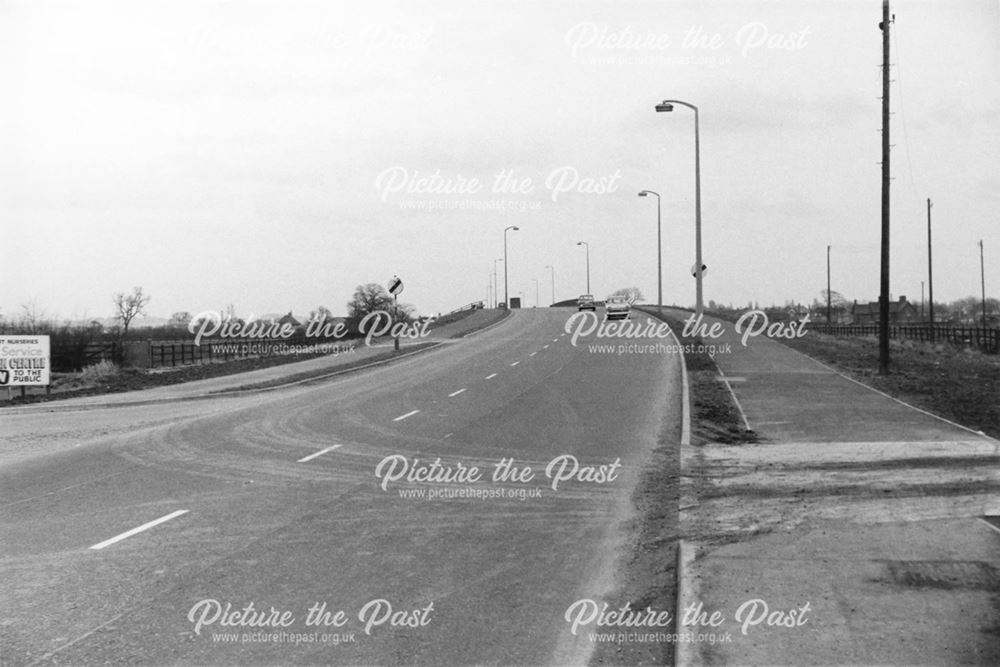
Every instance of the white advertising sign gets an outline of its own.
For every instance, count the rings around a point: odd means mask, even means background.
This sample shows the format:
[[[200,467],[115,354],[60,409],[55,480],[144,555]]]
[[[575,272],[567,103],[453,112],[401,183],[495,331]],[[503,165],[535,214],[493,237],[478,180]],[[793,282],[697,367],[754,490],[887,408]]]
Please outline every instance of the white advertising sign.
[[[44,386],[50,384],[50,338],[46,335],[0,335],[0,387],[21,386]]]

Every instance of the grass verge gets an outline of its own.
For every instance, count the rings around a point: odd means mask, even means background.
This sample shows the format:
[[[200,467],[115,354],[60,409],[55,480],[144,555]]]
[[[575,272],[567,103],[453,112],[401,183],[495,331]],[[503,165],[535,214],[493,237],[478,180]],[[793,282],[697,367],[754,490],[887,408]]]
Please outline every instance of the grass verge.
[[[0,408],[53,401],[79,397],[120,393],[147,389],[233,375],[326,356],[322,353],[306,354],[281,355],[240,359],[223,362],[190,365],[155,369],[151,372],[131,368],[118,369],[114,372],[91,373],[92,381],[85,381],[79,374],[67,374],[56,378],[49,395],[36,390],[23,396],[14,394],[10,400],[0,400]],[[240,389],[260,389],[328,375],[333,371],[348,370],[391,358],[395,353],[388,352],[330,369],[296,374],[282,379],[258,384],[250,384]],[[488,326],[508,316],[508,311],[470,319],[466,326],[458,326],[452,337],[463,336]],[[452,314],[435,321],[432,329],[462,321],[481,310],[468,310]],[[406,351],[416,351],[432,344],[432,342],[406,346]],[[346,339],[343,344],[363,345],[363,339]]]
[[[665,315],[661,318],[667,322],[683,346],[689,378],[689,388],[692,399],[692,445],[703,445],[708,443],[741,444],[759,442],[756,432],[746,430],[738,409],[729,390],[724,382],[719,381],[719,370],[713,358],[705,350],[707,346],[699,336],[683,336],[683,321],[670,315]],[[640,307],[642,311],[655,316],[655,309]]]

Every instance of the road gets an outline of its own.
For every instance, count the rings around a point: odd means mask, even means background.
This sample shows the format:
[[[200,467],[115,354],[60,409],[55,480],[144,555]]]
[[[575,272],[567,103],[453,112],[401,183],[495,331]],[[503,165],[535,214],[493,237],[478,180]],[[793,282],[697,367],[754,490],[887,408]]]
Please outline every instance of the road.
[[[680,434],[680,359],[676,354],[600,354],[562,334],[569,310],[519,311],[498,326],[396,363],[312,385],[218,399],[84,410],[40,408],[2,415],[2,568],[2,663],[7,664],[583,664],[593,648],[584,632],[572,636],[563,614],[579,598],[601,600],[614,590],[637,474],[660,436]],[[460,466],[479,466],[483,479],[433,483],[376,476],[382,461],[430,464],[437,460],[454,475]],[[584,472],[553,487],[545,466],[565,454],[575,457]],[[502,458],[533,469],[532,480],[495,482],[490,478]],[[503,497],[426,497],[430,493],[505,493]],[[332,625],[310,624],[322,610]]]

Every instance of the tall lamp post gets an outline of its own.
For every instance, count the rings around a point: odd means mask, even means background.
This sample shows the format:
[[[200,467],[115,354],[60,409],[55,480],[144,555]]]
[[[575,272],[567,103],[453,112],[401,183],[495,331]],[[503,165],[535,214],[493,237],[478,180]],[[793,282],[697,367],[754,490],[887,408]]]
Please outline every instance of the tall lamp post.
[[[545,269],[546,268],[551,269],[551,292],[552,304],[554,304],[556,300],[555,301],[554,280],[554,266],[546,265]]]
[[[696,296],[696,314],[702,314],[703,308],[703,274],[701,224],[700,158],[699,117],[697,107],[689,103],[677,100],[665,100],[654,108],[659,112],[672,112],[675,104],[687,107],[694,111],[695,119],[695,159],[696,193],[696,256],[695,260]]]
[[[507,260],[508,256],[507,249],[507,232],[510,230],[518,231],[520,229],[516,226],[510,226],[505,228],[504,233],[504,257],[503,259],[505,267],[505,309],[510,309],[508,290],[508,267],[509,265]]]
[[[497,306],[498,297],[497,284],[497,272],[496,263],[505,261],[501,258],[493,260],[493,274],[492,272],[494,289],[493,290],[494,298],[493,303],[493,307]]]
[[[661,222],[661,214],[660,195],[654,191],[646,190],[638,192],[638,196],[643,197],[650,195],[656,196],[657,200],[657,234],[658,276],[658,312],[662,314],[662,257]]]
[[[536,292],[536,297],[535,306],[537,307],[539,304],[539,283],[538,279],[532,279],[535,284]]]
[[[581,241],[576,244],[585,246],[586,250],[586,281],[587,289],[586,293],[591,295],[590,286],[590,281],[589,258],[589,243],[585,241]]]

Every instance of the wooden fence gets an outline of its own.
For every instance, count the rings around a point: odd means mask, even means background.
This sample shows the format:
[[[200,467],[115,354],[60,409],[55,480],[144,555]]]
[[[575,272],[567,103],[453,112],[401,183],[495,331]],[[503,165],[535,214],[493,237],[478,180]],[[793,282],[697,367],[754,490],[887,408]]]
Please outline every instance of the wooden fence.
[[[1000,351],[1000,329],[994,328],[968,327],[943,325],[916,324],[918,325],[889,325],[890,338],[915,340],[919,341],[948,343],[953,345],[976,348],[984,352],[996,354]],[[809,323],[808,327],[819,332],[839,336],[870,336],[877,337],[879,333],[879,324],[863,325],[834,325]]]
[[[315,338],[301,336],[287,339],[248,339],[226,340],[203,340],[199,346],[190,341],[149,341],[149,358],[152,367],[170,367],[182,365],[219,362],[242,358],[282,355],[294,355],[307,353],[324,344],[336,345],[338,341],[332,343]]]
[[[167,367],[228,361],[236,359],[266,356],[309,353],[324,345],[345,345],[345,341],[333,341],[300,336],[288,339],[270,339],[204,340],[196,346],[192,340],[127,340],[124,345],[124,356],[135,365],[141,367]],[[84,345],[72,344],[54,344],[52,348],[53,370],[59,372],[73,372],[101,361],[121,361],[123,354],[117,341],[92,341]]]
[[[95,364],[104,360],[113,361],[119,358],[119,351],[118,344],[114,341],[68,342],[64,343],[53,341],[51,349],[52,370],[58,372],[71,372],[78,371],[87,366]]]

